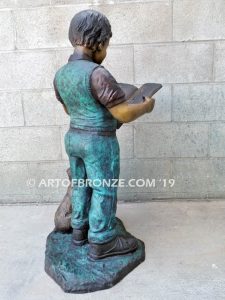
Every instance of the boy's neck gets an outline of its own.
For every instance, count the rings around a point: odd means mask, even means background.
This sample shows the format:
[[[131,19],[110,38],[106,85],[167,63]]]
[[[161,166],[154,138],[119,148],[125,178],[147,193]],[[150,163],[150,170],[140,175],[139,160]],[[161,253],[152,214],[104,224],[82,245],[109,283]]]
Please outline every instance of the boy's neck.
[[[88,56],[89,58],[93,59],[93,52],[92,50],[87,48],[83,46],[77,45],[78,46],[74,47],[74,53],[76,53],[82,55]]]

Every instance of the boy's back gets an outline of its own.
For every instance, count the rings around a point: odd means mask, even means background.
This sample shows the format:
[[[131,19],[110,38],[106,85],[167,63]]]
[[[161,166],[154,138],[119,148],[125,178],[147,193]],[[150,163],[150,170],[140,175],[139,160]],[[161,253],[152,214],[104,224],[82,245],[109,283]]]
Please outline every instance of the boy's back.
[[[79,247],[88,241],[90,245],[89,250],[89,256],[95,259],[132,252],[137,248],[137,242],[135,238],[121,236],[118,231],[116,219],[117,195],[117,186],[112,184],[119,179],[120,165],[120,151],[118,141],[115,133],[118,121],[129,122],[152,110],[154,106],[154,99],[147,99],[144,103],[127,105],[124,93],[116,81],[107,70],[100,66],[106,55],[106,50],[112,35],[110,23],[106,17],[97,11],[87,10],[76,14],[70,23],[69,38],[75,49],[67,64],[62,67],[56,74],[54,83],[57,98],[64,106],[65,111],[69,113],[71,120],[70,128],[64,138],[66,151],[69,157],[72,181],[76,183],[78,179],[87,180],[100,180],[100,185],[88,186],[86,180],[84,185],[74,184],[71,201],[72,207],[71,225],[73,229],[73,243]],[[103,185],[104,180],[111,180],[110,185]]]
[[[93,131],[116,131],[117,121],[110,113],[98,100],[94,98],[92,94],[90,80],[91,82],[91,76],[94,70],[99,67],[99,65],[91,61],[83,59],[79,59],[70,61],[65,65],[59,69],[55,76],[55,84],[60,95],[67,109],[70,116],[71,123],[71,127],[83,129]]]

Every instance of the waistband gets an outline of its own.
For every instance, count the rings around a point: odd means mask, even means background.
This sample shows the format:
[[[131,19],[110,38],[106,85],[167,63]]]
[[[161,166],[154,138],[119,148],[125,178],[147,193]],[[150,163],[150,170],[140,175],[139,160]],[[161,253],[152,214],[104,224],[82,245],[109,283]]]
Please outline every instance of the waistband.
[[[90,130],[78,128],[72,127],[71,124],[69,130],[76,132],[91,134],[103,136],[116,136],[116,131],[102,131]]]

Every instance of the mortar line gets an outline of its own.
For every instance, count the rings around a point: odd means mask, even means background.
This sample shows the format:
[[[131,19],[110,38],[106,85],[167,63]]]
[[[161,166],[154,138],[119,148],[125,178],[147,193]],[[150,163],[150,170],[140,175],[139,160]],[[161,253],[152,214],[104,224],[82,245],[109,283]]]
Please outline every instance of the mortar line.
[[[192,198],[188,197],[176,198],[169,196],[171,197],[159,198],[152,198],[146,201],[147,200],[139,201],[131,201],[127,200],[127,201],[122,200],[118,200],[119,205],[128,205],[137,204],[139,203],[143,205],[144,204],[148,204],[157,202],[168,203],[172,203],[177,202],[181,203],[186,202],[198,203],[207,202],[224,202],[224,198],[222,197],[213,197],[205,198],[207,197],[200,198],[194,197]],[[0,206],[7,206],[5,207],[16,206],[20,207],[27,206],[52,206],[59,205],[60,201],[39,202],[31,201],[30,202],[26,202],[4,203],[0,202]],[[140,192],[140,194],[147,194],[144,192]],[[132,194],[132,192],[130,192],[126,194]],[[150,193],[149,195],[149,199],[151,197]]]
[[[129,47],[136,46],[173,46],[177,45],[196,44],[201,44],[205,45],[208,44],[212,44],[216,42],[225,42],[225,39],[217,39],[213,40],[195,40],[177,41],[179,40],[173,41],[170,40],[166,41],[159,41],[132,43],[134,42],[120,44],[122,43],[111,44],[110,47],[113,48],[123,47],[125,48],[131,46]],[[70,46],[64,46],[60,47],[49,47],[25,48],[21,48],[17,49],[19,53],[29,52],[37,52],[39,53],[40,51],[47,52],[56,50],[58,51],[62,51],[69,50],[73,51],[73,48]],[[15,50],[0,50],[0,53],[14,53]]]
[[[206,157],[145,157],[125,158],[121,158],[121,161],[125,162],[126,161],[147,161],[145,160],[152,161],[156,161],[154,162],[161,161],[167,161],[171,160],[175,161],[192,160],[197,161],[195,160],[202,161],[211,161],[218,160],[225,161],[225,156],[223,157],[208,157],[204,156]],[[69,162],[69,160],[41,160],[21,161],[0,161],[0,165],[20,164],[26,165],[27,164],[57,164],[55,163],[64,164]]]
[[[48,88],[42,87],[44,88],[30,88],[20,89],[22,88],[14,89],[1,89],[0,87],[0,93],[14,93],[18,92],[25,93],[39,93],[43,91],[50,91],[48,92],[54,91],[53,87],[46,87]],[[172,86],[181,85],[179,86],[186,85],[196,85],[194,86],[201,85],[209,85],[213,86],[218,85],[224,85],[225,83],[225,79],[224,81],[208,82],[189,82],[177,83],[171,82],[161,83],[165,86],[169,86],[174,85]],[[136,83],[134,82],[135,85],[137,85],[141,86],[144,83]]]
[[[22,110],[23,116],[24,125],[22,126],[26,127],[27,126],[26,121],[25,115],[24,104],[24,100],[21,92],[19,92],[21,99]],[[0,128],[1,130],[1,126]]]
[[[4,92],[11,93],[19,92],[26,93],[33,93],[31,92],[38,93],[44,91],[54,91],[53,87],[44,87],[42,88],[30,88],[20,89],[22,88],[16,89],[1,89],[0,87],[0,93],[6,93]],[[161,83],[166,86],[169,86],[174,85],[172,86],[181,85],[196,85],[194,86],[201,85],[213,85],[211,86],[218,85],[224,85],[225,83],[225,79],[224,81],[208,82],[187,82],[177,83],[171,82]],[[140,86],[144,83],[133,83]]]
[[[154,1],[148,0],[150,1],[142,0],[138,0],[134,1],[130,0],[126,0],[119,2],[120,3],[114,1],[110,3],[94,3],[94,1],[93,0],[88,3],[81,3],[61,4],[53,4],[52,0],[49,0],[49,4],[43,5],[32,6],[20,7],[19,6],[17,7],[13,6],[0,8],[0,12],[2,10],[10,9],[21,10],[33,10],[39,8],[48,8],[51,6],[53,6],[57,8],[70,7],[78,7],[90,6],[88,7],[97,6],[109,6],[113,5],[130,4],[140,4],[138,3],[144,4],[148,4],[148,3],[152,4],[157,3],[166,5],[170,0],[164,1],[166,0],[152,0]]]
[[[175,160],[203,160],[201,161],[208,160],[212,161],[215,160],[225,160],[225,156],[214,156],[216,157],[210,156],[212,157],[202,156],[197,157],[195,156],[178,156],[174,157],[170,156],[162,157],[153,157],[144,156],[140,157],[126,158],[121,158],[121,161],[128,161],[133,160],[131,161],[140,160],[147,161],[145,160],[154,161],[169,161],[170,159]],[[57,159],[55,160],[25,160],[27,161],[20,160],[22,161],[14,160],[16,161],[10,160],[11,161],[8,160],[0,161],[0,164],[23,164],[30,163],[34,164],[36,163],[41,164],[45,163],[46,164],[51,164],[58,163],[62,164],[67,163],[70,161],[67,159]]]
[[[190,125],[196,125],[205,124],[205,125],[209,124],[213,122],[219,124],[224,124],[225,126],[225,120],[201,120],[203,121],[196,120],[192,120],[194,121],[172,121],[174,122],[168,121],[159,122],[161,121],[154,122],[140,121],[136,122],[135,120],[133,124],[130,124],[130,126],[135,125],[171,125],[171,127],[174,124],[180,125],[178,124],[185,125],[183,124]],[[27,128],[25,129],[32,128],[36,129],[43,128],[52,128],[52,129],[66,126],[65,127],[69,126],[69,123],[65,124],[56,124],[52,125],[44,124],[35,125],[31,125],[23,126],[25,125],[16,126],[12,126],[0,127],[0,130],[5,130],[16,129]]]

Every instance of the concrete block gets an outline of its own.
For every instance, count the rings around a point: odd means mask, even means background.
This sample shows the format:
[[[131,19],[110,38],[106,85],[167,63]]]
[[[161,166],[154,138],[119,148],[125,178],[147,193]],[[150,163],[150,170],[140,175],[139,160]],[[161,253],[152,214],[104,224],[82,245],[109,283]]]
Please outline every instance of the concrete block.
[[[33,188],[33,192],[37,195],[40,195],[41,198],[45,197],[46,202],[48,198],[55,202],[65,193],[70,183],[66,171],[69,166],[67,162],[55,162],[33,163],[32,162],[28,164],[28,168],[29,178],[32,179],[35,184]],[[57,199],[54,201],[54,197]]]
[[[192,0],[175,0],[173,3],[173,26],[174,40],[202,40],[225,39],[225,29],[224,25],[225,21],[225,2],[222,0],[213,1],[199,0],[198,1]]]
[[[60,203],[64,197],[66,192],[66,191],[62,192],[54,193],[43,194],[41,198],[41,202],[46,203]]]
[[[50,5],[51,4],[51,0],[38,0],[32,1],[34,0],[0,0],[0,8],[16,8],[33,7],[42,6],[46,5]]]
[[[154,0],[92,0],[93,3],[100,4],[109,4],[126,3],[141,3],[139,2],[143,3],[148,2],[146,3],[151,2],[164,2],[169,3],[169,0],[156,0],[158,1]],[[66,1],[68,1],[66,0],[64,0]],[[68,0],[69,1],[71,0]]]
[[[209,148],[210,156],[213,157],[225,157],[225,128],[224,123],[213,123],[215,124],[210,124],[209,141]]]
[[[61,103],[56,99],[54,91],[49,91],[41,90],[43,91],[22,92],[22,96],[24,108],[25,122],[27,126],[50,125],[61,125],[69,123],[69,117],[64,111]]]
[[[155,195],[159,193],[164,195],[169,192],[170,192],[171,188],[169,188],[169,182],[171,170],[169,160],[158,160],[136,159],[121,159],[120,170],[121,168],[120,175],[121,185],[119,186],[118,191],[119,199],[123,201],[138,201],[142,200],[142,194],[145,193],[149,195],[148,201],[153,195]]]
[[[24,125],[24,120],[22,104],[21,98],[21,94],[17,92],[18,93],[13,93],[1,92],[0,95],[0,104],[1,108],[0,113],[0,127],[22,126]]]
[[[128,181],[132,178],[134,178],[135,174],[135,160],[133,159],[121,159],[120,162],[120,179],[124,180],[124,181],[126,185],[119,187],[118,189],[123,195],[123,193],[127,193],[129,191],[129,187],[127,185]]]
[[[15,0],[0,0],[0,8],[10,8],[15,6]]]
[[[16,76],[14,74],[15,71],[16,57],[15,53],[1,53],[0,60],[1,69],[0,76],[0,88],[1,90],[8,89],[15,89],[15,85],[18,86],[18,82],[14,82],[16,81],[14,80]],[[20,79],[20,77],[16,79]]]
[[[126,125],[124,124],[116,133],[117,135],[120,147],[120,156],[122,159],[125,158],[132,158],[133,156],[133,126],[131,125]]]
[[[208,189],[209,193],[216,195],[219,193],[225,192],[225,160],[222,158],[213,158],[215,159],[211,159],[208,161],[209,165],[209,180]]]
[[[39,195],[31,194],[30,192],[27,194],[6,194],[0,194],[0,204],[7,205],[12,204],[16,205],[20,204],[24,205],[25,203],[31,205],[34,203],[38,203],[36,204],[43,202],[43,200]]]
[[[145,192],[140,192],[134,193],[134,202],[145,202],[165,200],[173,200],[175,199],[174,195],[175,194],[168,190],[165,192],[149,192],[151,191]]]
[[[224,105],[225,91],[225,84],[202,84],[200,85],[175,85],[173,91],[173,104],[172,119],[175,121],[202,121],[221,120],[225,120],[225,109]]]
[[[0,50],[10,50],[14,49],[15,45],[14,44],[14,34],[13,21],[12,12],[9,10],[5,11],[1,11],[0,14],[1,25],[0,30]]]
[[[119,82],[130,83],[134,83],[134,76],[133,55],[133,47],[131,46],[119,46],[115,47],[109,47],[107,53],[107,55],[105,59],[102,64],[113,76]]]
[[[135,193],[131,192],[132,193],[128,192],[124,192],[120,190],[122,189],[119,189],[117,193],[117,198],[118,203],[123,202],[136,202],[137,196]]]
[[[104,4],[111,4],[109,5],[116,4],[125,3],[130,4],[130,2],[134,3],[138,2],[137,3],[141,1],[139,0],[51,0],[52,5],[62,5],[77,4],[86,3],[96,5],[96,6]],[[147,2],[156,2],[155,0],[141,0],[142,3]],[[161,2],[169,3],[169,0],[157,0],[157,2]],[[97,6],[96,10],[98,8]]]
[[[169,85],[165,85],[160,91],[156,93],[153,97],[156,100],[154,110],[150,113],[148,113],[140,117],[134,121],[135,123],[144,122],[164,122],[171,121],[171,104],[172,100],[171,93],[171,86]]]
[[[110,21],[112,28],[113,36],[111,42],[113,44],[138,43],[145,43],[159,41],[170,41],[172,38],[171,8],[168,2],[131,3],[133,4],[127,3],[122,3],[111,5],[105,5],[93,6],[93,8],[102,12],[107,16]]]
[[[160,160],[140,159],[136,159],[133,167],[135,172],[134,176],[134,180],[129,184],[136,186],[129,188],[135,191],[134,192],[138,193],[146,192],[151,193],[155,193],[159,192],[164,193],[170,190],[169,180],[171,179],[171,168],[169,160]]]
[[[204,157],[207,155],[208,133],[208,125],[206,124],[164,123],[166,124],[149,124],[147,123],[143,124],[135,124],[134,139],[134,149],[135,157],[142,158],[167,157]]]
[[[215,54],[214,69],[214,73],[215,81],[225,81],[225,58],[224,60],[225,54],[225,42],[217,42],[215,48]]]
[[[34,0],[36,1],[30,0],[16,0],[15,3],[16,1],[16,6],[19,7],[34,7],[43,6],[47,6],[51,4],[51,0]]]
[[[30,190],[30,188],[27,183],[27,181],[29,177],[27,164],[25,163],[5,163],[1,162],[0,165],[0,176],[1,180],[0,189],[0,198],[1,200],[1,195],[11,195],[20,194],[22,195],[29,194]]]
[[[71,5],[78,4],[84,4],[82,3],[88,4],[92,4],[93,0],[51,0],[51,5],[68,5],[73,4]]]
[[[0,89],[6,89],[10,90],[17,89],[31,89],[48,88],[52,88],[52,83],[56,69],[56,61],[54,52],[52,51],[47,52],[43,51],[44,52],[38,51],[40,52],[31,52],[3,53],[1,54],[0,59],[1,70],[0,77]]]
[[[84,5],[83,6],[77,5],[79,6],[53,7],[41,7],[33,9],[23,10],[17,10],[14,12],[15,16],[15,20],[17,32],[17,48],[20,49],[46,48],[57,47],[67,47],[71,45],[68,39],[68,31],[70,22],[73,16],[79,11],[89,7]]]
[[[26,127],[24,128],[14,128],[0,129],[0,138],[1,142],[0,161],[27,161],[56,160],[60,160],[61,158],[60,136],[59,129],[54,127]]]
[[[172,177],[176,180],[173,188],[173,192],[182,193],[186,193],[186,197],[188,197],[189,193],[194,193],[197,195],[202,195],[206,193],[208,189],[208,180],[210,175],[209,168],[208,159],[184,159],[180,160],[172,160]]]
[[[63,65],[67,64],[68,60],[71,54],[72,56],[73,52],[73,49],[71,45],[71,48],[67,49],[63,49],[63,50],[58,49],[56,52],[56,68],[58,69],[62,67]]]
[[[201,43],[197,44],[180,44],[148,45],[135,45],[134,48],[135,76],[135,82],[141,84],[147,82],[178,83],[191,82],[203,82],[212,80],[213,47],[211,44],[206,44]]]

